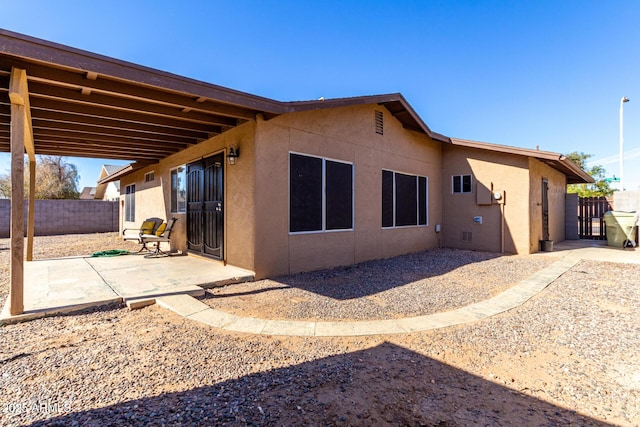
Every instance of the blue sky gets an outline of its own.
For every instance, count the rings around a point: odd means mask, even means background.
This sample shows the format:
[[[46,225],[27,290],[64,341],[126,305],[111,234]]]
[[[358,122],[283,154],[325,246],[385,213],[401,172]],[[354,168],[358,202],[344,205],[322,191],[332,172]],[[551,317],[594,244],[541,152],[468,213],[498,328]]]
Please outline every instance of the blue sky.
[[[619,176],[619,108],[622,95],[631,99],[624,107],[625,188],[640,189],[640,27],[635,21],[640,15],[639,1],[542,0],[520,1],[256,1],[115,1],[104,2],[70,1],[59,2],[23,0],[3,4],[0,24],[3,28],[262,96],[287,101],[401,92],[431,129],[448,136],[565,153],[578,150],[593,155],[592,162],[604,166],[610,176]],[[81,187],[95,185],[100,165],[114,161],[71,159],[80,168]],[[9,170],[8,154],[0,154],[0,173]]]

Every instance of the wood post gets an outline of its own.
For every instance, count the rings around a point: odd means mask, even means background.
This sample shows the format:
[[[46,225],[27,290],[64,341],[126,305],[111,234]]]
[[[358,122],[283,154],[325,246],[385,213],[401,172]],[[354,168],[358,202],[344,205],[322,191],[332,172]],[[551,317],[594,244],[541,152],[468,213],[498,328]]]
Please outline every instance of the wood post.
[[[30,180],[28,248],[31,252],[28,257],[32,259],[34,214],[35,180],[35,149],[34,145],[27,82],[27,75],[25,69],[12,68],[9,87],[9,95],[11,103],[11,181],[12,185],[11,196],[11,228],[10,232],[11,250],[10,277],[9,315],[18,315],[24,313],[24,154],[26,149],[29,156],[30,172]]]
[[[11,197],[11,227],[10,231],[11,251],[10,278],[10,289],[9,312],[11,316],[24,313],[23,289],[24,281],[24,138],[24,122],[25,118],[24,105],[15,104],[12,98],[11,109],[11,177],[12,182]],[[14,74],[10,77],[13,81]]]

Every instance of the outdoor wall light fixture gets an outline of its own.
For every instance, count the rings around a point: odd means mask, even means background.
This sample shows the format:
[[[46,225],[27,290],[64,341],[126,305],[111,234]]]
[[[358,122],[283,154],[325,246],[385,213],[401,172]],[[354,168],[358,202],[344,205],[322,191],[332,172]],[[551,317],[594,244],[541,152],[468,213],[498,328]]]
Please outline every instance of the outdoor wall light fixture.
[[[229,149],[229,153],[228,151],[227,157],[229,165],[235,165],[237,160],[239,157],[239,148],[233,147],[235,146],[230,146]]]

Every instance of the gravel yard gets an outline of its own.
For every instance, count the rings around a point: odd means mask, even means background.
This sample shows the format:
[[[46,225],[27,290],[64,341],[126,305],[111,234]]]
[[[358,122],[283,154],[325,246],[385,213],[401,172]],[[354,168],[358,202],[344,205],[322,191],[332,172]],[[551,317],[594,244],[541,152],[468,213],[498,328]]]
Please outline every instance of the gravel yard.
[[[338,338],[258,336],[228,332],[192,322],[154,305],[134,312],[118,306],[0,327],[0,425],[363,425],[640,425],[640,285],[640,265],[582,261],[523,306],[486,320],[450,328],[403,335]],[[271,317],[355,319],[425,314],[490,296],[554,261],[546,257],[497,257],[491,254],[444,250],[333,270],[217,289],[205,301],[233,313],[270,313]],[[48,256],[90,253],[97,250],[122,248],[115,234],[86,236],[88,243],[78,236],[36,238],[37,251]],[[8,239],[0,239],[0,295],[6,298],[8,283]],[[72,254],[71,242],[79,245]]]
[[[492,253],[458,250],[441,249],[387,259],[361,263],[354,266],[311,272],[211,289],[204,302],[214,308],[238,315],[272,319],[288,319],[318,321],[345,320],[371,320],[425,315],[457,308],[492,297],[554,262],[553,258],[513,256],[500,257]]]

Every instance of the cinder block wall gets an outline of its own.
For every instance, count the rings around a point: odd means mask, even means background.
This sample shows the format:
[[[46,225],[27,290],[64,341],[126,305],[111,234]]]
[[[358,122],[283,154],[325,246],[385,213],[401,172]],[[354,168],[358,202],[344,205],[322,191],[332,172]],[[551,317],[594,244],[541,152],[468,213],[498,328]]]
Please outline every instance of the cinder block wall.
[[[119,230],[118,217],[119,219],[118,202],[94,200],[35,200],[35,226],[34,235],[41,235],[80,234],[99,232],[113,232]],[[10,199],[0,199],[0,237],[10,237]],[[25,200],[25,236],[26,234],[28,204]]]
[[[618,191],[614,192],[613,198],[614,200],[613,204],[613,208],[617,211],[624,211],[629,212],[633,211],[640,212],[640,190],[636,191]]]

